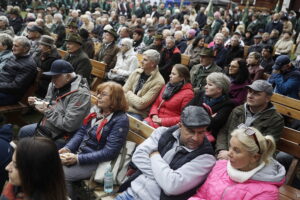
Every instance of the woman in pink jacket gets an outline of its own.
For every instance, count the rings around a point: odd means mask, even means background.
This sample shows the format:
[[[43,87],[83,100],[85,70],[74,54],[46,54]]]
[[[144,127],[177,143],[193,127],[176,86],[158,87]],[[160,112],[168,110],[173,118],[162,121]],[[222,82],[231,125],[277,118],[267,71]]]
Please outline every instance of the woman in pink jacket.
[[[173,68],[170,75],[170,79],[168,83],[162,88],[160,93],[156,100],[152,106],[148,117],[144,119],[148,124],[155,128],[162,126],[169,127],[177,124],[180,120],[180,115],[182,110],[185,106],[194,96],[193,88],[190,82],[190,76],[189,69],[185,66],[180,64],[176,64]]]
[[[241,124],[237,129],[233,131],[231,135],[229,155],[229,160],[219,160],[213,168],[204,184],[200,187],[195,195],[188,200],[278,200],[279,198],[278,188],[284,183],[285,171],[284,167],[271,157],[275,150],[275,143],[272,136],[263,136],[257,129]]]

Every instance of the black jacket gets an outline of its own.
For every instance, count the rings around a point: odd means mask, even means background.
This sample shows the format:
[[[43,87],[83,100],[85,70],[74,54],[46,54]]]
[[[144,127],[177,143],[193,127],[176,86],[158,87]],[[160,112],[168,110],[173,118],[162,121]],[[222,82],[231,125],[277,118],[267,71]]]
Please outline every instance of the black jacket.
[[[212,110],[213,114],[216,113],[216,116],[211,118],[211,123],[208,127],[207,130],[212,132],[212,134],[215,138],[216,137],[219,131],[225,124],[232,110],[234,109],[235,105],[233,101],[228,97],[226,96],[223,100],[211,106],[210,106]],[[196,93],[194,98],[187,104],[187,106],[191,105],[196,106],[202,106],[203,102],[204,104],[204,100],[205,92],[203,91]]]
[[[16,95],[20,100],[34,81],[37,71],[37,66],[35,62],[32,57],[28,54],[24,56],[20,56],[16,57],[16,59],[8,61],[4,67],[3,66],[3,70],[0,74],[0,92],[1,92],[14,95]]]
[[[50,71],[51,65],[54,61],[61,58],[56,48],[54,49],[52,49],[51,52],[42,54],[43,53],[39,52],[36,53],[32,56],[35,61],[37,65],[37,67],[41,69],[41,72],[47,72]],[[45,97],[45,96],[47,92],[48,86],[51,81],[51,76],[48,76],[41,74],[39,78],[37,91],[36,92],[39,97]]]

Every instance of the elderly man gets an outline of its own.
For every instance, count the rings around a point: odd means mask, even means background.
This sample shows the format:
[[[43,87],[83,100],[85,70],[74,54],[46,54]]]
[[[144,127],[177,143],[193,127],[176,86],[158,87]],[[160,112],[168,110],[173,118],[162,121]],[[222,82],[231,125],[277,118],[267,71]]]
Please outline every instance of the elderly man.
[[[131,182],[130,187],[123,193],[116,197],[116,200],[129,199],[141,200],[174,199],[187,199],[194,194],[197,188],[202,185],[208,174],[215,163],[214,152],[212,146],[205,136],[206,129],[210,122],[210,118],[207,113],[202,107],[194,106],[188,106],[183,111],[181,115],[181,121],[179,124],[169,128],[163,127],[157,129],[152,133],[150,137],[137,147],[132,159],[138,170],[130,177],[126,184],[127,186]],[[121,189],[125,189],[124,184]]]
[[[85,116],[89,113],[90,105],[90,94],[88,85],[85,79],[80,76],[76,75],[72,66],[69,62],[60,59],[53,62],[51,66],[51,71],[43,73],[52,77],[52,81],[49,85],[47,94],[44,100],[40,100],[35,97],[29,97],[27,102],[31,105],[34,105],[37,110],[43,114],[43,118],[39,124],[33,124],[22,127],[19,132],[19,138],[36,135],[43,136],[50,138],[55,141],[58,147],[64,146],[68,140],[72,137],[73,133],[80,127]]]
[[[150,49],[144,52],[143,55],[142,66],[134,71],[130,76],[123,87],[127,100],[129,104],[129,114],[130,114],[140,120],[142,120],[148,116],[150,108],[152,104],[155,100],[164,84],[165,84],[164,80],[159,71],[157,66],[160,58],[160,54],[155,50]]]
[[[80,36],[78,34],[70,33],[66,39],[67,45],[66,44],[67,49],[67,53],[68,52],[64,58],[64,60],[65,60],[71,63],[74,69],[75,73],[80,75],[84,78],[86,78],[90,83],[90,76],[92,68],[92,66],[88,56],[82,49],[82,40]]]
[[[107,72],[111,69],[114,68],[117,60],[117,56],[116,56],[119,51],[120,50],[116,44],[116,41],[118,37],[117,33],[112,29],[108,29],[110,30],[104,30],[103,38],[103,42],[98,55],[96,57],[97,60],[106,64],[107,64],[106,70]]]
[[[169,80],[169,76],[171,72],[173,66],[181,62],[181,56],[180,51],[175,45],[175,39],[172,37],[170,36],[166,38],[166,46],[162,51],[160,60],[159,65],[159,70],[163,77],[166,82],[170,81]]]
[[[30,51],[31,55],[37,51],[39,44],[40,43],[38,43],[40,39],[44,32],[42,28],[43,27],[41,27],[37,25],[33,25],[32,27],[27,27],[28,36],[27,34],[28,39],[30,39],[31,41],[32,42]]]
[[[278,113],[276,112],[275,108],[270,101],[273,93],[273,89],[270,83],[266,81],[262,80],[255,80],[252,84],[248,86],[248,91],[246,103],[235,108],[230,115],[224,127],[220,131],[217,138],[216,149],[217,154],[218,152],[218,159],[228,159],[228,155],[229,141],[231,137],[230,133],[235,129],[242,123],[246,124],[247,126],[256,128],[265,135],[272,135],[276,141],[278,141],[282,132],[284,125],[283,117]]]
[[[269,82],[275,86],[274,91],[275,92],[292,98],[299,99],[300,99],[299,93],[300,89],[300,74],[299,70],[294,67],[289,58],[287,55],[282,55],[278,57],[277,57],[275,61],[275,63],[273,67],[273,71],[271,77],[269,78]]]
[[[0,36],[0,72],[1,72],[3,68],[9,60],[10,60],[14,59],[14,56],[12,52],[13,43],[13,39],[10,35],[3,33],[1,33]]]
[[[176,31],[174,34],[175,42],[175,46],[179,49],[182,54],[184,53],[187,47],[187,42],[184,38],[183,32],[181,31]]]
[[[206,78],[210,73],[215,72],[222,72],[222,68],[221,68],[214,63],[214,53],[212,49],[210,48],[205,48],[200,51],[200,64],[198,64],[193,66],[190,72],[191,76],[191,81],[194,89],[199,90],[203,90],[206,84]]]
[[[23,96],[34,81],[36,75],[37,69],[36,64],[29,54],[30,46],[30,41],[25,37],[15,37],[13,44],[13,48],[12,48],[15,58],[8,61],[2,69],[0,73],[0,106],[7,105],[11,105],[17,103]]]
[[[51,37],[47,35],[43,35],[40,40],[39,43],[38,51],[35,52],[32,56],[35,61],[37,64],[38,70],[42,72],[46,72],[50,71],[51,66],[53,62],[61,57],[58,52],[55,46],[55,40]],[[51,78],[42,74],[41,74],[39,78],[37,89],[36,93],[39,97],[44,98],[47,92],[48,86],[51,80]]]
[[[14,32],[13,28],[9,26],[9,21],[7,17],[5,16],[0,16],[0,33],[5,33],[11,36],[12,37],[14,37]]]

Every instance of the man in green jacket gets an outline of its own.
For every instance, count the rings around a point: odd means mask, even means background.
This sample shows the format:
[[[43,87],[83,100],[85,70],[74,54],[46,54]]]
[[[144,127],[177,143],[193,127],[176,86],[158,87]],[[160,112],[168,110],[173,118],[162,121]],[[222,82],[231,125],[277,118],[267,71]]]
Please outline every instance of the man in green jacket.
[[[74,68],[75,73],[81,75],[82,77],[87,79],[90,84],[91,80],[91,77],[90,77],[92,69],[92,66],[88,56],[87,55],[82,49],[82,41],[81,37],[77,34],[76,33],[73,33],[69,34],[66,40],[67,44],[67,52],[68,52],[64,58],[64,60],[65,60],[71,63]]]
[[[242,123],[249,127],[254,127],[260,131],[264,135],[270,135],[274,137],[275,141],[278,141],[281,135],[282,131],[284,127],[284,122],[283,118],[280,114],[276,112],[275,108],[271,102],[271,97],[273,93],[273,89],[271,85],[267,81],[263,80],[255,80],[251,85],[247,86],[248,88],[247,100],[246,103],[235,108],[230,115],[224,127],[220,131],[217,137],[216,147],[217,157],[219,159],[228,159],[228,153],[229,143],[231,136],[231,132],[238,127]]]
[[[214,63],[214,53],[212,49],[210,48],[205,48],[200,51],[200,64],[195,65],[191,68],[190,72],[191,78],[191,82],[195,90],[203,90],[206,84],[206,78],[210,73],[215,72],[222,72],[222,68],[221,68]]]

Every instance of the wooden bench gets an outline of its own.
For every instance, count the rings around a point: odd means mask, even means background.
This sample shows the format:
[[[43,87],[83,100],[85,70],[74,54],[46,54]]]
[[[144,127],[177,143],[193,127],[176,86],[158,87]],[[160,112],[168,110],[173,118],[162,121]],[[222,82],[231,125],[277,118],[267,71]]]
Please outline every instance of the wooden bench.
[[[299,167],[300,151],[300,131],[295,130],[287,127],[284,127],[282,135],[280,139],[277,144],[277,148],[278,150],[289,154],[295,157],[294,158],[287,172],[285,185],[280,188],[280,200],[290,199],[300,199],[300,190],[295,188],[291,187],[298,167]],[[283,115],[296,119],[300,120],[300,101],[295,99],[291,98],[275,93],[274,93],[271,99],[271,101],[275,107],[277,111]]]
[[[95,91],[98,85],[104,80],[105,76],[106,66],[107,66],[106,64],[93,59],[90,59],[91,64],[92,66],[92,70],[91,75],[93,75],[95,77],[91,85],[91,90],[94,91]],[[60,49],[57,49],[61,57],[64,58],[66,55],[67,53],[68,52]]]
[[[190,58],[190,56],[183,54],[181,54],[181,64],[186,65],[184,66],[189,66]]]

